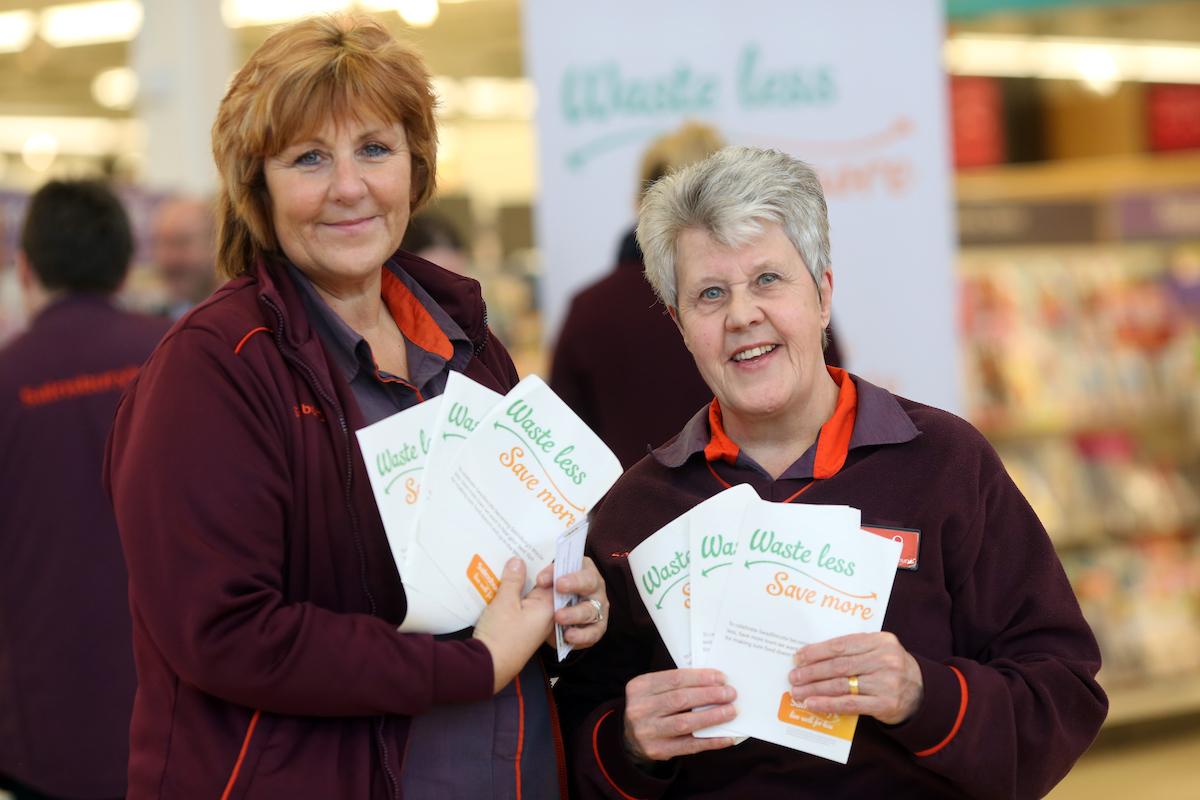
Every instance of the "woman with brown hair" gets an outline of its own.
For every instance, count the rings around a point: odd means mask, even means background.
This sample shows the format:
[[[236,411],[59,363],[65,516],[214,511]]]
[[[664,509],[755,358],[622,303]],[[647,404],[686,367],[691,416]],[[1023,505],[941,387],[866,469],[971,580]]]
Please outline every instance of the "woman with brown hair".
[[[219,171],[219,268],[232,280],[174,326],[120,405],[105,470],[128,563],[139,685],[132,725],[129,797],[346,798],[424,796],[552,797],[562,792],[554,712],[538,650],[558,621],[576,648],[591,646],[604,634],[607,597],[592,563],[557,586],[592,601],[553,614],[549,572],[522,598],[525,568],[516,558],[505,568],[499,594],[472,629],[447,638],[396,632],[406,613],[405,592],[379,518],[353,431],[442,392],[452,370],[503,393],[518,380],[510,358],[488,329],[478,283],[398,250],[409,218],[433,193],[436,146],[432,91],[424,64],[372,20],[348,16],[304,20],[274,33],[236,74],[212,128],[214,154]]]

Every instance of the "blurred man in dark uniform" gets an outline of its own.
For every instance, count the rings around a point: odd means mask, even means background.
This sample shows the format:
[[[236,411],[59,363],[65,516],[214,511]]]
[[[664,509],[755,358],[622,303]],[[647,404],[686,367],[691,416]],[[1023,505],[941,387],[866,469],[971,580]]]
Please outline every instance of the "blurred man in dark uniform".
[[[132,236],[126,212],[107,187],[91,182],[51,182],[31,197],[16,263],[30,323],[28,330],[0,350],[0,509],[0,602],[0,785],[19,798],[113,798],[125,795],[129,722],[135,687],[126,573],[112,511],[100,479],[103,449],[120,394],[166,330],[166,321],[117,310],[111,299],[124,280],[132,253]]]

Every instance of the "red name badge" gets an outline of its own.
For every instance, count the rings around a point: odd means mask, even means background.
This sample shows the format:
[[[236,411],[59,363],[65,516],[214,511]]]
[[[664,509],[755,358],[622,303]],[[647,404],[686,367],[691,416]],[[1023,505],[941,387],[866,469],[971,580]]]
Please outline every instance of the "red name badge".
[[[898,563],[898,568],[913,571],[917,570],[919,559],[920,531],[913,529],[878,526],[862,526],[862,530],[901,543],[902,548]]]

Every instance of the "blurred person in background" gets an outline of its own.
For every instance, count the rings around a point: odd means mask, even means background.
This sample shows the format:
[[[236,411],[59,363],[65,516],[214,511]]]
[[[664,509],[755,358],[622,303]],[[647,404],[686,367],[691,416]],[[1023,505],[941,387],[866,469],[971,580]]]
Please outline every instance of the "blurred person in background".
[[[16,263],[31,326],[0,351],[0,600],[0,785],[20,798],[115,798],[125,795],[129,723],[135,684],[125,570],[112,510],[99,479],[104,445],[120,393],[167,329],[164,320],[119,311],[111,299],[124,281],[132,255],[133,239],[127,214],[111,190],[97,182],[48,182],[30,198]]]
[[[132,724],[129,797],[337,798],[458,797],[559,798],[561,765],[543,656],[557,620],[575,648],[589,647],[604,633],[607,599],[592,562],[556,586],[586,601],[554,613],[548,568],[524,598],[525,565],[515,558],[504,568],[498,593],[473,628],[445,638],[396,631],[406,614],[406,593],[378,512],[354,431],[441,393],[452,370],[503,393],[519,379],[506,350],[488,329],[479,283],[398,250],[411,216],[434,192],[436,156],[435,99],[426,65],[371,19],[348,15],[307,19],[274,31],[234,77],[212,128],[214,156],[220,176],[218,265],[228,282],[171,331],[119,406],[105,469],[129,569],[139,683]]]
[[[553,354],[549,384],[609,446],[627,469],[674,434],[701,407],[710,401],[713,394],[701,377],[667,312],[645,279],[642,253],[632,227],[621,241],[613,271],[573,296]],[[660,178],[710,155],[726,144],[717,130],[701,122],[690,122],[654,140],[645,151],[640,166],[637,199],[639,204],[647,189]],[[825,357],[832,366],[841,363],[836,344],[831,341]],[[641,402],[646,397],[655,399],[652,403]]]
[[[684,422],[712,397],[667,313],[644,278],[642,254],[632,227],[621,240],[613,270],[572,297],[553,352],[549,385],[597,433],[627,469],[676,432]],[[689,122],[651,142],[641,160],[636,200],[639,204],[647,188],[658,179],[721,148],[725,141],[715,129],[700,122]]]
[[[896,396],[823,361],[823,343],[833,292],[826,204],[816,173],[807,165],[778,151],[729,147],[654,184],[641,204],[637,234],[646,258],[646,275],[672,317],[715,399],[688,422],[676,437],[625,473],[595,509],[587,543],[611,594],[611,624],[606,639],[562,675],[555,686],[578,798],[706,798],[810,796],[856,798],[1033,798],[1049,792],[1093,741],[1106,714],[1108,700],[1096,680],[1101,655],[1045,530],[981,433],[954,415]],[[676,669],[637,592],[627,557],[630,550],[690,508],[734,484],[748,484],[766,501],[852,506],[861,510],[863,525],[909,533],[909,559],[898,566],[881,633],[849,635],[809,644],[794,653],[791,672],[760,677],[790,691],[791,701],[818,715],[860,715],[847,765],[756,739],[695,738],[694,730],[737,721],[736,690],[717,669]],[[637,393],[646,407],[658,399]]]
[[[401,249],[458,274],[466,276],[471,274],[470,257],[466,243],[456,227],[448,218],[434,211],[423,210],[413,215],[410,220],[401,243]]]
[[[166,303],[162,312],[172,320],[176,320],[211,294],[217,285],[214,218],[211,204],[196,197],[171,197],[157,207],[152,223],[151,254],[154,266],[166,294]]]

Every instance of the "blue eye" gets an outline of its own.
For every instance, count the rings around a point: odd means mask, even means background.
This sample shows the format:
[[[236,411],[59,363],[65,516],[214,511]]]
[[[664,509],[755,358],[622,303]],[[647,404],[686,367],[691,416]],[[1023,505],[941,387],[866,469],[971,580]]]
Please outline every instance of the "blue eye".
[[[300,166],[314,166],[320,163],[321,156],[316,150],[311,150],[303,153],[296,158],[293,163]]]
[[[710,301],[719,299],[722,295],[722,290],[717,287],[709,287],[701,291],[700,295],[701,299]]]
[[[780,280],[780,275],[773,273],[765,273],[759,276],[758,281],[760,285],[770,285]]]
[[[390,148],[378,143],[373,142],[364,146],[362,150],[365,155],[370,158],[379,158],[387,155],[391,152]]]

